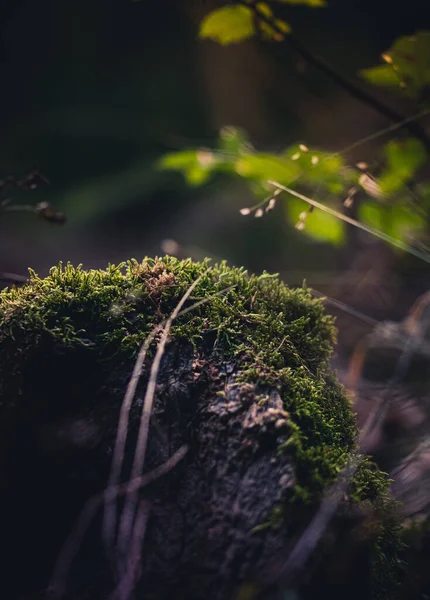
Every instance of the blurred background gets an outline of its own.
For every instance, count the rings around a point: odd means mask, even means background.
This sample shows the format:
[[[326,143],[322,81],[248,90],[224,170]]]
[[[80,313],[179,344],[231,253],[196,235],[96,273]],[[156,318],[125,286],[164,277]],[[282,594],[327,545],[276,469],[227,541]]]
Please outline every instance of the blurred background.
[[[42,275],[59,260],[82,264],[87,268],[100,268],[129,258],[168,253],[200,259],[207,256],[258,271],[278,272],[289,285],[301,285],[305,278],[310,286],[377,320],[403,318],[412,303],[427,288],[428,265],[396,252],[367,235],[351,231],[343,247],[317,243],[287,223],[280,205],[263,219],[244,218],[238,210],[255,202],[244,183],[217,175],[202,187],[189,187],[179,173],[160,171],[156,162],[167,152],[198,146],[213,147],[221,127],[231,125],[245,128],[256,148],[275,151],[295,142],[335,152],[390,123],[335,85],[284,44],[265,44],[255,40],[226,47],[197,38],[201,18],[220,4],[215,0],[72,0],[3,0],[0,12],[2,91],[0,95],[0,177],[20,178],[37,169],[51,182],[32,191],[13,191],[14,202],[34,205],[45,200],[67,216],[67,222],[60,227],[26,212],[0,212],[0,271],[26,275],[29,266]],[[314,52],[322,55],[347,76],[354,77],[359,69],[376,64],[380,55],[398,36],[416,32],[427,20],[426,2],[419,0],[397,5],[387,0],[330,0],[324,11],[302,7],[282,7],[296,35]],[[371,324],[331,305],[338,317],[340,346],[348,354]],[[363,145],[350,155],[351,160],[369,160],[378,149],[377,142]],[[372,92],[406,113],[412,114],[408,103],[376,88]]]

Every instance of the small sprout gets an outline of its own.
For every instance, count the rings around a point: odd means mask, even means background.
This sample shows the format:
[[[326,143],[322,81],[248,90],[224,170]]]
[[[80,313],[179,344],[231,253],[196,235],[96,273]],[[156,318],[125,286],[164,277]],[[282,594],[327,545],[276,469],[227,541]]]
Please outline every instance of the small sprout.
[[[308,148],[304,144],[300,144],[299,147],[301,151],[305,153],[308,152]]]
[[[390,64],[394,63],[393,62],[392,56],[387,53],[383,53],[381,56],[381,57],[386,63]]]
[[[314,165],[318,164],[319,161],[319,157],[315,155],[313,157],[312,155],[311,163]]]
[[[276,204],[276,198],[274,195],[269,201],[267,206],[265,210],[266,214],[267,213],[273,210]]]
[[[300,152],[296,152],[291,158],[291,160],[298,160],[300,158],[301,154]]]
[[[239,209],[241,210],[239,211],[241,215],[246,216],[250,214],[251,214],[251,209],[249,208],[241,208],[243,209]]]
[[[255,212],[254,216],[255,218],[259,218],[263,216],[264,212],[262,208],[258,208]]]
[[[304,221],[299,221],[295,226],[297,230],[301,231],[305,228],[305,224]]]
[[[300,221],[304,221],[307,217],[308,216],[308,212],[306,211],[304,211],[300,213],[299,217]]]

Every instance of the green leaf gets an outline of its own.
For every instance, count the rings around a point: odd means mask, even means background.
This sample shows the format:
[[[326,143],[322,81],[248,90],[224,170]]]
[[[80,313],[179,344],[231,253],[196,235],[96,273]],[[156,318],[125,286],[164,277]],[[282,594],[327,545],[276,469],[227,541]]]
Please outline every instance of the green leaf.
[[[226,6],[211,12],[204,18],[200,25],[199,37],[204,38],[209,38],[223,45],[240,42],[253,36],[255,31],[252,9],[242,5],[232,5]]]
[[[341,220],[319,209],[315,209],[306,215],[305,219],[299,218],[308,212],[309,206],[306,202],[291,196],[286,199],[286,212],[288,220],[295,226],[299,223],[303,223],[303,233],[317,241],[329,243],[335,245],[340,245],[344,242],[345,236],[345,223]]]
[[[205,149],[198,150],[188,150],[165,155],[159,162],[159,168],[166,170],[176,170],[182,173],[189,184],[193,186],[202,185],[219,166],[220,162],[217,157],[212,151]]]
[[[382,58],[386,64],[360,71],[361,75],[371,83],[377,85],[396,88],[410,96],[421,99],[430,85],[430,31],[421,31],[412,36],[404,36],[396,39],[392,47],[382,54]]]
[[[361,76],[365,78],[371,84],[383,87],[399,88],[400,84],[399,77],[390,65],[378,65],[378,66],[361,70],[360,72]]]
[[[356,177],[351,169],[346,169],[345,163],[340,155],[313,149],[309,149],[305,146],[301,144],[296,144],[289,147],[282,155],[291,158],[302,171],[300,182],[313,187],[317,186],[320,189],[324,189],[334,194],[343,194],[355,181]]]
[[[240,157],[235,164],[235,169],[236,173],[245,178],[266,180],[271,179],[286,184],[290,182],[300,174],[300,170],[299,166],[289,159],[269,153],[260,153],[256,154],[251,154]]]
[[[368,225],[377,230],[382,231],[384,230],[383,224],[384,216],[384,207],[375,203],[369,202],[360,202],[359,207],[358,215],[359,221],[364,223]]]
[[[196,150],[186,150],[183,151],[172,153],[167,154],[162,157],[158,165],[163,169],[183,170],[195,165],[196,161]]]
[[[425,222],[423,218],[408,207],[401,205],[383,205],[372,202],[360,202],[358,216],[360,221],[374,228],[387,234],[396,239],[410,243],[410,238],[418,234],[425,226]]]
[[[427,156],[426,151],[422,143],[415,138],[409,138],[404,140],[392,140],[386,144],[384,151],[386,158],[386,168],[379,177],[378,182],[384,194],[392,194],[402,189],[408,181],[412,179],[418,169],[426,162]]]

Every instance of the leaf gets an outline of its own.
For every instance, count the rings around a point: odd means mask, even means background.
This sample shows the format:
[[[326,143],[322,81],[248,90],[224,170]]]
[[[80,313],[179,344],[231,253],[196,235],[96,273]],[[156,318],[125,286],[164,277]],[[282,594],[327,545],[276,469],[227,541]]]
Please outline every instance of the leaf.
[[[167,170],[176,170],[182,172],[186,180],[190,185],[195,186],[203,184],[218,167],[220,162],[216,156],[212,151],[205,149],[189,150],[164,155],[159,162],[159,168]]]
[[[378,65],[378,66],[361,70],[360,73],[369,83],[383,87],[388,87],[399,88],[400,84],[399,77],[390,65]]]
[[[284,157],[266,153],[260,153],[258,154],[251,154],[241,157],[236,161],[235,168],[236,173],[245,178],[266,180],[271,179],[275,180],[281,183],[289,183],[300,174],[300,167],[290,160]]]
[[[295,226],[299,223],[303,223],[303,227],[302,231],[310,237],[317,241],[329,243],[335,245],[340,245],[344,242],[345,236],[345,223],[339,219],[321,210],[317,209],[308,214],[304,220],[299,217],[308,211],[309,205],[305,202],[290,195],[286,201],[286,212],[288,220]]]
[[[340,194],[345,192],[355,181],[354,175],[352,171],[345,168],[346,166],[340,155],[307,148],[301,144],[296,144],[289,147],[282,155],[291,158],[300,168],[302,173],[300,181],[313,187],[318,186],[319,189],[325,189],[334,194]]]
[[[196,161],[196,150],[186,150],[178,152],[171,153],[164,155],[160,161],[159,166],[163,169],[183,170],[190,167],[194,165]]]
[[[387,234],[396,239],[410,243],[410,238],[423,230],[425,223],[422,217],[405,206],[401,205],[383,205],[372,202],[360,202],[358,216],[360,221],[374,228]]]
[[[386,144],[384,151],[386,158],[386,168],[379,177],[378,182],[383,193],[388,194],[392,194],[404,188],[405,184],[412,179],[418,169],[426,162],[427,156],[426,151],[422,143],[415,138],[410,138],[403,140],[392,140]]]
[[[226,6],[211,12],[204,18],[200,25],[199,37],[204,38],[209,38],[223,45],[240,42],[253,36],[255,31],[252,9],[242,5],[232,5]]]
[[[363,70],[359,73],[371,83],[376,85],[396,88],[412,97],[421,99],[430,85],[430,31],[421,31],[412,36],[404,36],[396,39],[392,47],[381,55],[386,64]]]

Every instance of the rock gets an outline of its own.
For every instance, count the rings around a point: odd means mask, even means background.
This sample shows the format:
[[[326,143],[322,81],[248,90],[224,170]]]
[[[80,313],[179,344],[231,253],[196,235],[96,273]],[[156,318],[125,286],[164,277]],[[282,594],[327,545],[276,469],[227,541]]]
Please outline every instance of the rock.
[[[358,467],[321,539],[315,539],[316,548],[295,573],[285,572],[283,565],[318,509],[325,494],[356,450],[357,433],[349,402],[328,366],[335,330],[321,303],[303,289],[291,290],[270,274],[248,277],[244,270],[166,258],[111,266],[105,271],[86,271],[69,265],[54,267],[44,280],[32,273],[27,285],[0,293],[0,509],[2,564],[1,598],[31,600],[47,596],[77,600],[114,598],[212,600],[274,598],[278,589],[303,600],[326,594],[334,598],[390,598],[398,569],[398,522],[388,493],[387,480],[367,458],[357,457]],[[87,504],[91,498],[102,499],[109,481],[121,405],[139,349],[150,333],[169,316],[193,281],[200,278],[181,314],[173,323],[158,375],[143,474],[164,469],[164,474],[140,489],[136,502],[139,509],[129,537],[114,537],[114,544],[105,544],[101,535],[103,504]],[[140,415],[160,330],[154,337],[131,410],[120,481],[128,482],[137,444]],[[87,531],[66,560],[63,548],[86,506],[98,507]],[[127,502],[122,494],[113,505],[118,521]],[[176,464],[165,468],[173,457],[181,455]]]

